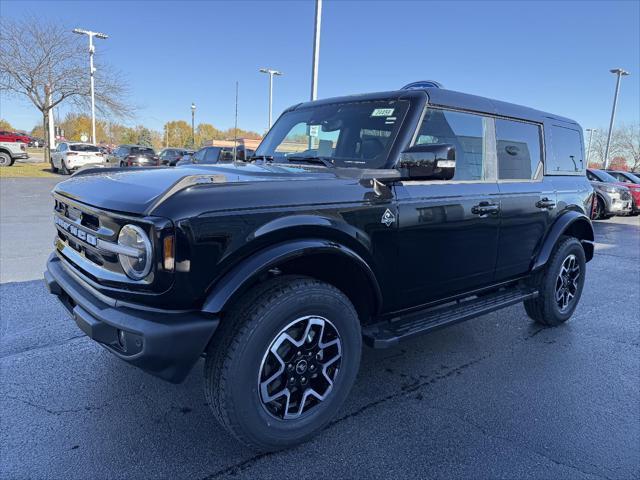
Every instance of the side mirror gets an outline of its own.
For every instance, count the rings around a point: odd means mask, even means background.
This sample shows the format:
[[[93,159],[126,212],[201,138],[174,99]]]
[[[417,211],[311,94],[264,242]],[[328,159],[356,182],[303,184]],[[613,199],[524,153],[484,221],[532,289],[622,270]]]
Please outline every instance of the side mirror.
[[[454,177],[456,162],[455,147],[450,144],[431,144],[429,145],[416,145],[408,149],[401,153],[398,167],[404,178],[414,179],[437,180],[448,180]]]

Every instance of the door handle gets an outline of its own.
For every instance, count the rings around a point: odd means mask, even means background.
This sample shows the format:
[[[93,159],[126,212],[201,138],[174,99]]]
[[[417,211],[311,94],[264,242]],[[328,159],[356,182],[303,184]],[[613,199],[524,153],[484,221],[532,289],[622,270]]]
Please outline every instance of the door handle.
[[[546,197],[544,197],[535,204],[537,208],[545,209],[549,209],[550,210],[554,208],[555,208],[556,203]]]
[[[476,205],[471,208],[471,213],[474,214],[482,216],[480,217],[485,217],[490,214],[497,214],[500,210],[499,204],[492,203],[487,201],[483,201]]]

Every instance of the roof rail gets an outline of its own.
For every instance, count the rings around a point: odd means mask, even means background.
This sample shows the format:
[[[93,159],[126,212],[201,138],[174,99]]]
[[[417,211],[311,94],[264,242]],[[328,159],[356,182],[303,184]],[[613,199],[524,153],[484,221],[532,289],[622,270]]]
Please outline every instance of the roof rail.
[[[410,83],[401,88],[401,90],[418,90],[428,88],[443,88],[443,85],[438,82],[431,80],[421,80],[423,81],[418,81]]]

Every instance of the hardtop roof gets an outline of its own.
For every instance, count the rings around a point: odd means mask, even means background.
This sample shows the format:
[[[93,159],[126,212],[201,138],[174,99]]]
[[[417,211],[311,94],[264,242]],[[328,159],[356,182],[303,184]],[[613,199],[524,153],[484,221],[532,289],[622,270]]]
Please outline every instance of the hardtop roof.
[[[406,99],[417,98],[426,95],[430,105],[467,110],[532,121],[541,123],[552,120],[579,126],[574,120],[558,115],[515,104],[441,88],[424,88],[409,90],[398,90],[337,97],[301,103],[290,108],[291,110],[313,106],[345,102],[369,101],[406,98]]]

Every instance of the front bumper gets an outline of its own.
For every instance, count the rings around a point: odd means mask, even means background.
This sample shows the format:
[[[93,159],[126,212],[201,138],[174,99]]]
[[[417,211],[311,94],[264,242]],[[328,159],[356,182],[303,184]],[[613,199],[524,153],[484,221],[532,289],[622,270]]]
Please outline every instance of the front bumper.
[[[196,311],[170,311],[123,303],[93,291],[54,253],[49,257],[44,275],[46,286],[52,294],[56,295],[69,312],[80,329],[91,338],[125,361],[140,368],[149,373],[174,383],[179,383],[184,379],[203,352],[219,323],[218,318]]]
[[[12,155],[11,155],[14,160],[19,159],[28,159],[30,158],[27,152],[23,152],[21,153],[12,153]]]

